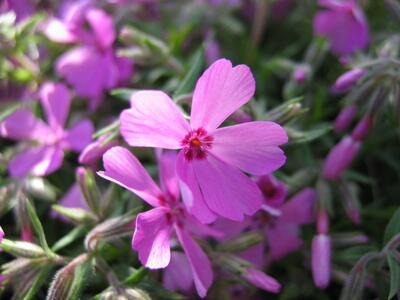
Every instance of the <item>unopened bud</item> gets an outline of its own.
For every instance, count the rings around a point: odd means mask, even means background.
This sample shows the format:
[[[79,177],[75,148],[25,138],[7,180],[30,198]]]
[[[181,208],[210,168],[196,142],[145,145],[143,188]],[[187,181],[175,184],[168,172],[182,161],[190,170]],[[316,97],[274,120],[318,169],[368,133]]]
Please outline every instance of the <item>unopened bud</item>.
[[[113,137],[113,133],[109,134],[106,134],[100,137],[96,140],[87,146],[85,148],[81,153],[79,157],[79,163],[86,165],[90,165],[96,163],[102,156],[107,150],[114,146],[118,145],[118,141],[114,138]]]
[[[373,116],[370,114],[366,114],[359,122],[356,126],[352,133],[352,138],[357,141],[362,141],[368,133],[371,128],[373,125]]]
[[[351,137],[347,136],[342,139],[329,153],[324,163],[323,170],[323,174],[324,178],[331,180],[335,180],[339,178],[343,172],[347,169],[355,157],[358,153],[361,146],[360,142],[355,140]]]
[[[133,289],[134,288],[128,288],[121,291],[116,291],[115,289],[111,289],[103,292],[100,296],[100,300],[151,300],[151,298],[147,292],[141,289],[137,288]]]
[[[349,105],[349,106],[344,107],[340,112],[338,116],[336,117],[334,127],[335,132],[339,133],[345,131],[351,123],[358,109],[357,106],[353,105]]]
[[[96,222],[97,221],[97,217],[95,215],[88,211],[84,209],[80,208],[69,208],[59,205],[52,205],[52,209],[59,215],[67,220],[75,224],[92,224]]]
[[[32,258],[41,257],[45,255],[45,253],[43,249],[37,245],[29,242],[21,241],[12,241],[4,238],[0,244],[0,248],[5,251],[15,256],[19,257]]]
[[[361,220],[360,211],[360,203],[359,203],[357,186],[354,184],[350,182],[346,182],[342,181],[340,185],[341,198],[342,200],[343,206],[347,215],[351,221],[355,224],[359,224]]]
[[[50,201],[52,201],[56,199],[56,192],[54,187],[48,182],[43,178],[39,177],[34,177],[32,178],[27,178],[24,182],[24,187],[27,193],[37,198],[44,199]]]
[[[293,79],[297,82],[301,84],[308,80],[310,76],[310,67],[305,65],[300,65],[296,67],[293,73]]]
[[[319,288],[323,289],[327,287],[330,281],[331,273],[331,241],[329,236],[324,234],[319,234],[313,238],[312,245],[312,270],[313,278],[315,285]]]
[[[333,87],[333,91],[338,93],[342,93],[347,91],[353,87],[367,72],[367,70],[360,68],[355,68],[351,70],[346,72],[339,77],[336,81]]]
[[[101,195],[95,180],[95,178],[92,170],[88,168],[78,167],[76,173],[77,180],[80,187],[82,193],[87,204],[90,209],[94,214],[98,215],[100,211],[100,207]]]
[[[243,278],[247,280],[250,284],[254,285],[254,286],[272,293],[279,293],[281,289],[281,284],[274,278],[266,274],[265,273],[253,268],[247,268],[243,274]]]
[[[360,244],[367,243],[369,239],[366,235],[358,233],[338,233],[340,234],[336,234],[332,235],[332,242],[334,246],[351,246]]]

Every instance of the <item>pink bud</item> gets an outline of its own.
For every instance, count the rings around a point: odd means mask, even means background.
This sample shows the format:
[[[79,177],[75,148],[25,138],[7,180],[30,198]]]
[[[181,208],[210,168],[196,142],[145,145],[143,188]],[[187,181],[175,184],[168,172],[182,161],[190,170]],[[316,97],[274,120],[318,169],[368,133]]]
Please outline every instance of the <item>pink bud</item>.
[[[302,83],[306,80],[308,79],[309,75],[309,71],[307,67],[303,66],[298,66],[294,71],[293,76],[294,80],[300,83]]]
[[[328,215],[325,209],[320,209],[318,213],[317,220],[317,232],[320,234],[327,234],[329,230],[329,220]]]
[[[281,286],[279,282],[277,280],[270,276],[256,269],[250,268],[246,268],[245,273],[243,275],[246,280],[254,286],[259,288],[273,293],[277,293],[281,290]]]
[[[331,273],[331,240],[329,236],[325,234],[319,234],[313,238],[312,245],[312,273],[314,282],[317,287],[323,289],[327,287],[330,281]]]
[[[351,105],[343,108],[340,112],[335,121],[334,128],[335,132],[339,133],[342,132],[349,126],[357,111],[357,107],[355,105]]]
[[[346,72],[339,77],[336,81],[333,87],[334,92],[342,93],[347,91],[353,86],[366,74],[367,70],[360,68],[355,68],[351,70]]]
[[[34,241],[34,238],[33,233],[30,227],[29,226],[25,226],[22,228],[21,237],[21,238],[23,241],[32,242]]]
[[[324,178],[331,180],[336,180],[342,173],[351,163],[357,154],[360,148],[361,144],[359,141],[355,141],[352,137],[346,136],[331,150],[326,159],[324,165],[323,170],[323,174]]]
[[[352,138],[357,141],[362,141],[368,133],[371,128],[373,125],[373,116],[370,114],[366,114],[359,122],[356,126],[354,130],[352,132]]]
[[[99,138],[95,141],[91,143],[87,146],[85,148],[81,153],[79,157],[79,163],[82,164],[87,165],[91,165],[97,162],[107,150],[117,145],[119,145],[118,144],[117,140],[108,140],[110,136],[111,135],[104,135]]]
[[[5,235],[5,234],[1,226],[0,227],[0,244],[3,239]]]

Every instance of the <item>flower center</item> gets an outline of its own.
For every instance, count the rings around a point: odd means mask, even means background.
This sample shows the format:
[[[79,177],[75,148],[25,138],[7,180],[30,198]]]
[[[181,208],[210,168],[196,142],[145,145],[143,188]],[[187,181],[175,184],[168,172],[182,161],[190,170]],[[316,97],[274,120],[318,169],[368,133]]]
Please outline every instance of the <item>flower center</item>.
[[[207,155],[208,150],[211,149],[214,138],[208,134],[206,130],[202,128],[197,129],[192,131],[187,134],[181,142],[183,148],[184,154],[187,160],[200,159],[204,159]]]

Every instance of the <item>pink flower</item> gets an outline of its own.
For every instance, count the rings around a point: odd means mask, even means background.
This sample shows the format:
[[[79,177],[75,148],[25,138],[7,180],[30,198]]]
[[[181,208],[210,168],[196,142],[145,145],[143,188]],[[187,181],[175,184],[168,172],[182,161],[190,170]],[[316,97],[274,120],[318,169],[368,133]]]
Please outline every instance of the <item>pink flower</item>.
[[[357,106],[353,105],[349,105],[349,106],[344,107],[340,112],[338,116],[336,117],[334,127],[335,132],[339,133],[342,132],[349,126],[358,110]]]
[[[22,21],[27,18],[31,16],[34,12],[34,7],[31,1],[29,0],[5,0],[4,3],[0,4],[0,10],[2,13],[11,10],[15,12],[17,22]]]
[[[30,110],[26,109],[21,109],[15,112],[0,124],[0,132],[1,136],[15,140],[24,141],[29,141],[30,145],[26,150],[16,155],[10,162],[8,168],[12,177],[25,177],[29,172],[37,176],[45,176],[59,169],[63,161],[64,151],[71,150],[79,153],[91,141],[91,137],[93,130],[93,124],[88,120],[82,120],[67,130],[64,128],[68,115],[70,107],[70,96],[66,87],[62,84],[49,82],[42,85],[40,92],[40,100],[47,119],[47,124],[34,116]]]
[[[127,80],[131,74],[132,70],[132,63],[129,59],[122,57],[117,57],[114,52],[113,45],[116,35],[112,18],[103,11],[95,8],[90,8],[90,1],[79,1],[71,6],[64,16],[64,20],[56,19],[51,19],[48,23],[45,29],[45,33],[48,38],[59,43],[77,43],[81,45],[72,49],[63,54],[56,62],[56,69],[58,74],[66,79],[67,82],[73,86],[79,96],[90,98],[90,108],[95,109],[100,103],[104,92],[116,86],[123,81]],[[90,30],[84,28],[86,22]]]
[[[327,287],[330,281],[331,267],[331,241],[329,236],[325,234],[319,234],[313,238],[312,245],[312,271],[314,282],[316,286],[322,289]]]
[[[338,179],[343,172],[347,169],[355,157],[358,153],[361,146],[360,142],[353,139],[352,137],[346,136],[330,151],[324,163],[323,170],[323,174],[324,178],[332,180]]]
[[[140,261],[147,267],[153,269],[164,268],[168,266],[171,260],[170,239],[174,231],[186,255],[194,280],[197,291],[200,296],[204,297],[213,280],[213,275],[210,261],[204,252],[193,239],[190,234],[195,233],[203,235],[219,235],[215,231],[199,223],[187,213],[179,201],[179,188],[175,173],[176,152],[167,152],[162,154],[160,160],[160,189],[154,182],[150,176],[137,159],[127,150],[121,147],[114,147],[107,151],[103,157],[105,171],[97,173],[102,177],[123,186],[143,199],[154,208],[149,211],[139,214],[136,219],[136,226],[132,241],[132,248],[138,252]]]
[[[122,135],[130,146],[153,147],[169,149],[181,149],[177,159],[177,173],[184,202],[189,212],[205,224],[215,220],[218,215],[229,219],[241,221],[245,215],[253,215],[262,205],[262,196],[256,184],[241,171],[257,175],[270,173],[282,166],[286,159],[284,153],[278,146],[287,142],[287,135],[283,128],[276,123],[264,121],[249,122],[227,127],[218,128],[225,119],[251,99],[255,89],[255,81],[248,67],[244,65],[239,65],[233,68],[230,61],[221,59],[211,65],[197,82],[193,97],[190,125],[185,119],[180,110],[166,94],[160,91],[142,91],[134,94],[131,99],[131,109],[123,111],[120,117]]]
[[[89,210],[89,209],[82,193],[78,184],[74,183],[64,195],[58,203],[60,205],[67,208],[79,208],[87,210]],[[54,217],[58,218],[64,222],[69,222],[64,216],[57,212],[53,210],[52,212],[51,210],[51,216]]]
[[[349,0],[345,1],[339,0],[319,0],[318,3],[326,9],[315,14],[314,23],[314,31],[319,35],[325,37],[330,41],[331,47],[331,51],[335,54],[341,56],[346,56],[351,54],[356,51],[364,48],[368,45],[369,41],[368,24],[363,12],[357,4],[357,0]]]

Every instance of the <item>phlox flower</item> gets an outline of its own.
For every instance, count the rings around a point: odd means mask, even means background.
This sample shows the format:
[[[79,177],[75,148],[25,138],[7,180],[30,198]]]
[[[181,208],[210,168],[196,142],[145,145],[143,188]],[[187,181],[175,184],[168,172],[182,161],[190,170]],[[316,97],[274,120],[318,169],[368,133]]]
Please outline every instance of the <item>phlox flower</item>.
[[[105,171],[97,173],[102,177],[118,184],[133,192],[155,208],[139,214],[136,219],[136,226],[132,241],[132,248],[138,252],[140,261],[147,267],[152,269],[165,268],[171,261],[170,239],[174,232],[184,251],[190,267],[198,294],[204,298],[213,280],[211,264],[207,256],[191,236],[191,234],[210,235],[215,236],[219,233],[200,223],[188,214],[179,201],[179,190],[175,172],[176,152],[167,152],[160,155],[160,187],[158,187],[139,161],[127,150],[121,147],[113,147],[104,154],[103,159]]]
[[[40,100],[42,107],[47,118],[47,124],[34,116],[30,110],[24,108],[16,111],[0,124],[0,134],[4,137],[19,141],[25,141],[29,142],[28,147],[23,151],[15,156],[10,162],[8,166],[9,171],[12,177],[25,177],[30,171],[33,175],[40,176],[45,176],[59,169],[63,161],[64,151],[71,150],[77,152],[82,151],[85,146],[90,143],[93,130],[93,124],[88,120],[83,120],[77,123],[71,129],[65,129],[65,125],[69,111],[71,102],[68,89],[62,84],[47,82],[41,88],[39,92]]]
[[[116,86],[123,81],[127,80],[131,74],[132,70],[132,63],[129,59],[117,56],[114,52],[113,46],[116,36],[112,17],[101,10],[90,6],[90,1],[78,1],[67,9],[62,19],[53,18],[47,24],[44,31],[47,37],[51,40],[59,43],[74,44],[78,44],[78,46],[64,53],[56,62],[56,70],[59,75],[65,78],[66,81],[73,86],[77,94],[82,97],[87,97],[90,101],[89,105],[91,109],[95,109],[100,103],[104,92]],[[89,29],[86,29],[86,23]]]
[[[368,23],[362,10],[358,5],[356,0],[318,0],[319,5],[325,8],[325,10],[319,11],[315,16],[313,24],[315,33],[328,39],[331,45],[331,50],[335,55],[346,56],[351,54],[356,51],[365,48],[369,42]]]
[[[169,96],[160,91],[140,91],[131,96],[131,108],[123,111],[120,117],[121,134],[130,146],[151,147],[170,149],[180,149],[177,159],[176,169],[184,202],[188,211],[203,223],[211,223],[219,216],[238,221],[244,220],[244,215],[253,215],[262,205],[262,195],[255,182],[242,172],[258,175],[270,173],[283,165],[286,159],[284,153],[278,146],[286,143],[288,138],[284,129],[276,123],[265,121],[248,122],[222,128],[218,128],[230,115],[250,100],[255,90],[255,81],[248,67],[244,65],[232,66],[231,62],[225,59],[220,59],[211,65],[203,74],[197,82],[193,96],[190,123],[186,121],[182,113]]]

